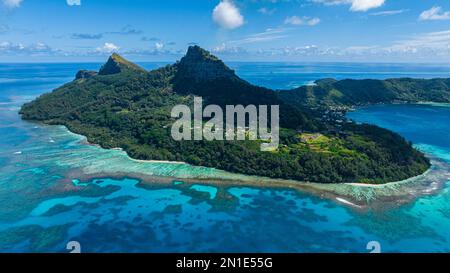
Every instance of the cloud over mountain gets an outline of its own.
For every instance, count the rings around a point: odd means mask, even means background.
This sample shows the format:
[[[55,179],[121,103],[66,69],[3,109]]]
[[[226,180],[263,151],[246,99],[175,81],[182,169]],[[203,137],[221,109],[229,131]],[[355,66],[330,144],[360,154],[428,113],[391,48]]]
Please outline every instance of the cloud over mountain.
[[[230,0],[223,0],[214,8],[212,17],[215,22],[220,26],[226,29],[234,29],[238,28],[244,24],[244,18],[241,14],[239,8]]]
[[[96,49],[98,52],[105,53],[110,53],[118,51],[120,48],[120,47],[112,43],[106,42],[103,46],[99,47]]]

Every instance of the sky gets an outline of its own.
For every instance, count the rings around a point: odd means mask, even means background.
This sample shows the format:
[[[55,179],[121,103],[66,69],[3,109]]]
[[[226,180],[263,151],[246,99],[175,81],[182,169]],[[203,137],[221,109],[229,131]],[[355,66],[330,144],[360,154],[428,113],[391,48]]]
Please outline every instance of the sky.
[[[450,0],[444,0],[147,0],[0,0],[0,62],[69,62],[102,61],[111,53],[116,52],[136,61],[175,61],[185,53],[188,46],[196,44],[229,61],[358,62],[408,62],[421,63],[450,62]]]

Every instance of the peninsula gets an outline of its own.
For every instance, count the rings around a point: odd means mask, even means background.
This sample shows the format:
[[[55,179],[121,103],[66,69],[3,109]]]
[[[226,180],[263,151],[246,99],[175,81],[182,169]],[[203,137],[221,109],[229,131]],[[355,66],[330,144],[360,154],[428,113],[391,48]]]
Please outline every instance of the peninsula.
[[[315,86],[283,91],[276,91],[253,85],[240,78],[218,58],[198,46],[191,46],[181,60],[174,64],[150,71],[146,70],[116,54],[112,55],[99,71],[79,71],[73,81],[24,105],[20,112],[23,119],[37,121],[52,125],[65,125],[70,131],[87,136],[89,142],[98,144],[104,148],[122,148],[132,158],[142,160],[182,161],[194,165],[216,168],[236,173],[309,182],[330,183],[364,183],[379,184],[402,180],[422,174],[430,167],[430,162],[423,154],[413,148],[412,144],[396,133],[371,125],[324,119],[325,112],[334,107],[343,107],[399,100],[448,102],[450,98],[449,80],[422,80],[404,79],[381,81],[337,81],[329,79],[318,81]],[[201,96],[206,103],[222,106],[229,105],[279,105],[280,115],[280,146],[274,151],[260,151],[259,141],[175,141],[171,136],[171,126],[175,121],[171,116],[172,107],[179,104],[192,105],[195,96]]]

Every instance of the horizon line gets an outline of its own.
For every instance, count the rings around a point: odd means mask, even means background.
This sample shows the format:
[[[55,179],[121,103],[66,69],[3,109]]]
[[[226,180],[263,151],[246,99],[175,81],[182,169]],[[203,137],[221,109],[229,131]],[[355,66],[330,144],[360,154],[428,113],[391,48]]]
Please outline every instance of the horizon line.
[[[341,64],[339,63],[346,64],[406,64],[429,65],[446,65],[450,66],[450,61],[442,62],[424,62],[402,61],[337,61],[325,61],[321,60],[315,61],[275,61],[253,60],[244,61],[226,60],[220,59],[226,63],[274,63],[297,64]],[[101,64],[106,62],[104,61],[58,61],[11,61],[2,62],[0,60],[0,65],[7,64],[85,64]],[[133,61],[127,58],[127,60],[131,61],[134,63],[175,63],[180,60],[141,60]]]

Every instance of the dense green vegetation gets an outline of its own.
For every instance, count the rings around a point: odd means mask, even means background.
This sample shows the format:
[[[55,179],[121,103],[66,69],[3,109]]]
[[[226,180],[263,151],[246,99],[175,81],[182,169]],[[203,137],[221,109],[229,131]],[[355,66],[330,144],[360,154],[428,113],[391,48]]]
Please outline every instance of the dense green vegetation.
[[[74,81],[38,98],[34,101],[23,106],[20,112],[24,119],[64,125],[72,131],[86,136],[90,142],[97,143],[106,148],[121,147],[133,158],[142,159],[184,161],[191,164],[217,168],[233,172],[261,176],[328,183],[355,182],[383,183],[405,179],[423,173],[429,166],[428,160],[400,136],[387,130],[368,125],[345,124],[339,127],[324,123],[312,116],[309,109],[283,102],[274,91],[253,85],[241,79],[221,61],[197,46],[189,48],[187,55],[175,64],[148,72],[117,55],[113,55],[98,73],[87,71],[80,72]],[[270,152],[260,152],[260,141],[174,141],[169,133],[174,120],[170,116],[171,108],[177,104],[193,105],[193,95],[201,95],[207,104],[280,105],[280,148]]]
[[[354,106],[379,103],[405,102],[410,103],[421,102],[437,102],[450,103],[450,79],[422,79],[400,78],[398,79],[376,80],[354,80],[348,79],[339,81],[332,79],[325,79],[316,81],[315,85],[309,86],[303,86],[293,90],[288,90],[280,91],[280,97],[287,102],[298,105],[304,105],[309,107],[342,105],[347,106]]]

